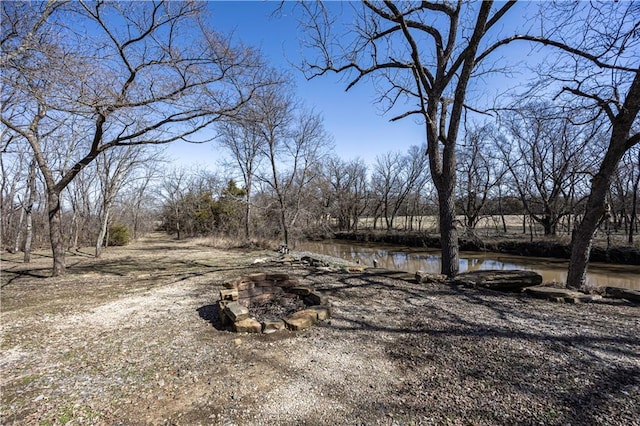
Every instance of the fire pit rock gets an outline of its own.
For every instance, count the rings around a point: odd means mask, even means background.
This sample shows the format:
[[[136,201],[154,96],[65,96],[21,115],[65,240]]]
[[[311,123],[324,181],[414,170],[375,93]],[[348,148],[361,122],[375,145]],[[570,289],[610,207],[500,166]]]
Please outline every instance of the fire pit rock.
[[[286,329],[296,331],[311,327],[317,322],[331,318],[331,306],[327,298],[310,287],[300,285],[298,280],[283,273],[256,273],[241,277],[232,282],[224,283],[225,289],[220,291],[220,298],[218,302],[221,320],[224,325],[231,325],[234,331],[238,332],[259,333],[271,333]]]

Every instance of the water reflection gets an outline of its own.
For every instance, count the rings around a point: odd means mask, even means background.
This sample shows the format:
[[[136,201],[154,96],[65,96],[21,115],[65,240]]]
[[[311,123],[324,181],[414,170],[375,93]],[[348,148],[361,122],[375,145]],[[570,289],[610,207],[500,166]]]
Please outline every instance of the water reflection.
[[[429,249],[399,248],[339,241],[324,241],[320,242],[306,242],[297,244],[296,249],[310,251],[372,266],[375,258],[379,267],[388,269],[412,272],[420,270],[435,274],[440,272],[441,262],[439,250]],[[513,270],[518,269],[531,270],[541,274],[545,282],[566,282],[568,262],[565,260],[516,256],[493,253],[461,252],[460,257],[460,272],[479,270]],[[610,286],[640,289],[640,267],[636,266],[591,263],[587,277],[587,284],[595,286]]]

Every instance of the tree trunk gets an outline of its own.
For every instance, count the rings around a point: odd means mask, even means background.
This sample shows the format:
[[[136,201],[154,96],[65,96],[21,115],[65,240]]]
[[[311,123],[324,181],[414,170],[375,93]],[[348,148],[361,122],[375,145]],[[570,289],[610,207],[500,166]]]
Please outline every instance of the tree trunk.
[[[252,176],[252,172],[250,168],[248,168],[247,175],[247,179],[245,180],[246,188],[245,187],[246,195],[245,219],[244,230],[245,234],[245,238],[248,242],[250,239],[250,228],[251,206],[251,198]]]
[[[582,220],[574,231],[571,245],[572,249],[571,254],[567,279],[567,287],[578,289],[584,287],[588,263],[592,244],[593,236],[600,222],[605,210],[604,205],[606,192],[608,187],[603,176],[596,176],[599,181],[596,185],[595,179],[587,204],[585,213]]]
[[[33,222],[32,215],[32,210],[28,210],[26,217],[26,231],[25,236],[24,255],[23,259],[24,263],[30,263],[30,259],[32,240],[33,235],[32,222]]]
[[[554,218],[549,215],[545,215],[543,218],[542,223],[544,231],[544,235],[547,236],[555,236],[557,233],[557,222]]]
[[[457,275],[459,270],[458,232],[455,223],[455,200],[453,188],[446,187],[438,190],[439,202],[439,223],[441,239],[442,259],[442,264],[441,273],[451,278]]]
[[[30,259],[33,231],[32,222],[33,224],[33,212],[32,212],[36,194],[36,163],[33,159],[29,167],[29,172],[27,185],[28,187],[28,192],[27,203],[25,207],[26,217],[25,242],[24,249],[24,263],[30,263]]]
[[[72,222],[72,227],[73,233],[71,239],[71,248],[78,251],[79,229],[80,225],[78,215],[76,208],[74,208],[72,219],[71,224]]]
[[[110,206],[105,205],[104,213],[102,217],[101,226],[99,234],[97,238],[95,249],[95,257],[100,258],[102,253],[102,249],[107,231],[109,216]]]
[[[49,189],[47,196],[47,203],[49,226],[51,246],[52,247],[53,263],[52,276],[55,277],[64,275],[66,271],[65,260],[65,253],[62,235],[61,213],[60,198],[60,193],[55,189]]]
[[[20,249],[22,241],[22,233],[25,210],[24,206],[20,208],[20,215],[17,227],[16,237],[15,237],[13,250],[16,254]]]
[[[502,186],[498,185],[498,206],[499,212],[501,219],[502,224],[504,233],[506,234],[507,232],[507,227],[504,213],[502,203],[502,198],[501,187]]]
[[[614,132],[610,147],[606,154],[599,171],[593,179],[592,186],[583,217],[572,235],[572,248],[567,279],[567,287],[579,289],[584,288],[588,263],[594,234],[604,217],[606,209],[606,197],[614,171],[624,152],[624,143],[615,145]],[[623,142],[627,138],[621,138]]]
[[[638,188],[638,183],[637,180],[635,185],[632,200],[632,209],[628,232],[628,243],[633,245],[634,239],[634,226],[637,220]]]
[[[586,206],[584,216],[572,237],[572,249],[567,279],[567,287],[574,288],[584,288],[587,269],[593,236],[606,210],[606,195],[611,183],[612,177],[620,161],[627,149],[631,147],[629,137],[631,129],[640,109],[640,72],[636,72],[634,79],[628,92],[626,100],[618,115],[612,118],[612,131],[608,147],[598,173],[593,178],[591,191]]]
[[[280,217],[283,234],[284,239],[284,243],[288,248],[289,242],[288,227],[286,219],[286,208],[284,204],[283,200],[280,200]]]
[[[250,217],[251,209],[250,202],[249,193],[247,193],[247,198],[245,212],[245,221],[244,228],[245,238],[248,242],[250,239]]]
[[[637,219],[638,191],[640,184],[640,149],[638,152],[638,174],[636,178],[633,186],[632,209],[629,223],[628,238],[628,243],[633,245],[634,239],[634,227],[636,223]]]

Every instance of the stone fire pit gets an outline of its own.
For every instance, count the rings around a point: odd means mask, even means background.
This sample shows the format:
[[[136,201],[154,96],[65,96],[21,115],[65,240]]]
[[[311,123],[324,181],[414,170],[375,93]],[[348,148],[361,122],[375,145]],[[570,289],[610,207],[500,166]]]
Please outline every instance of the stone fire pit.
[[[239,278],[231,283],[224,284],[226,288],[220,291],[220,299],[218,303],[221,321],[225,326],[231,324],[234,331],[238,332],[261,333],[271,333],[285,329],[295,331],[307,328],[318,322],[329,318],[331,314],[331,307],[327,299],[310,287],[301,286],[296,278],[291,278],[288,274],[280,273],[256,273]]]

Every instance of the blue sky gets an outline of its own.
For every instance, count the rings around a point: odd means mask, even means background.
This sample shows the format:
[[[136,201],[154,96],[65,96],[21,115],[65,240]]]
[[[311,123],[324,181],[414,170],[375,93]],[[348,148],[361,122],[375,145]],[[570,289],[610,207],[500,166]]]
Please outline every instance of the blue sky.
[[[391,115],[383,115],[380,106],[375,103],[376,93],[370,82],[362,82],[345,93],[346,83],[339,75],[331,74],[307,81],[300,71],[293,69],[290,63],[299,63],[301,58],[297,18],[286,12],[292,3],[285,3],[285,12],[279,18],[271,15],[280,2],[234,1],[213,1],[208,3],[213,28],[224,33],[233,33],[233,38],[260,49],[267,60],[274,66],[289,70],[296,81],[298,97],[324,117],[325,129],[333,136],[336,154],[345,159],[361,158],[371,165],[376,157],[389,151],[405,151],[412,145],[420,145],[426,142],[424,127],[418,124],[411,118],[390,122]],[[214,169],[222,160],[221,152],[215,144],[193,145],[178,142],[168,148],[168,155],[184,165]],[[481,91],[492,94],[500,90],[500,84],[489,79]],[[508,26],[518,27],[522,12],[515,12]],[[343,7],[347,20],[350,4],[335,2],[329,4],[333,7]],[[527,55],[527,48],[519,45],[519,54]]]
[[[370,85],[364,84],[355,87],[345,93],[346,83],[335,74],[307,81],[300,71],[293,69],[289,63],[301,60],[296,19],[288,15],[278,18],[270,16],[279,2],[265,2],[247,1],[227,2],[208,2],[214,28],[225,33],[232,32],[235,39],[260,49],[267,60],[273,65],[290,71],[297,84],[297,95],[307,105],[323,116],[326,130],[334,137],[335,153],[345,159],[362,158],[371,164],[376,156],[391,150],[405,150],[412,145],[419,145],[425,142],[424,129],[409,120],[389,124],[389,117],[382,116],[380,108],[374,103],[376,94]],[[191,145],[184,143],[176,143],[169,147],[168,154],[184,165],[197,164],[201,167],[210,168],[221,159],[220,151],[215,144]]]

